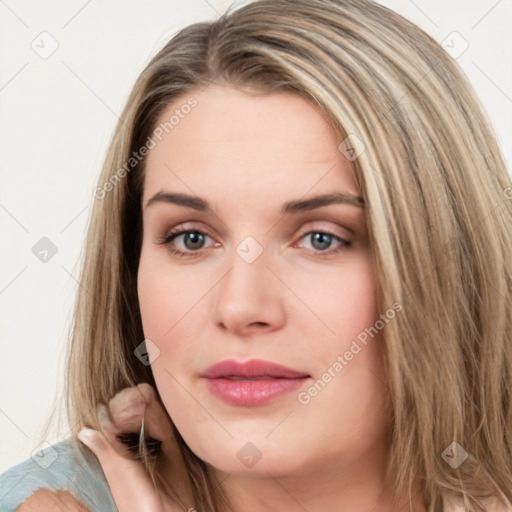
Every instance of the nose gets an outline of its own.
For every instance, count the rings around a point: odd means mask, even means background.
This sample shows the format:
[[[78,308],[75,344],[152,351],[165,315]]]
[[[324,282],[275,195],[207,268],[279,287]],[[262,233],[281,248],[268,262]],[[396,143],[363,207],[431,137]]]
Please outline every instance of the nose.
[[[242,336],[273,331],[282,327],[286,321],[285,296],[285,287],[268,267],[269,261],[264,252],[255,261],[249,262],[242,257],[235,253],[232,259],[232,264],[231,268],[216,287],[217,290],[213,312],[216,324],[223,329]]]

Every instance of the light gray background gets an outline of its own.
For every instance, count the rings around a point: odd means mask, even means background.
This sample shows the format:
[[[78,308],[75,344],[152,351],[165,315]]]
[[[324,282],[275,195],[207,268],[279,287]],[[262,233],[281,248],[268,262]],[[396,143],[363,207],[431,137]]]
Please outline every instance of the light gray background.
[[[65,0],[39,3],[26,0],[0,0],[0,262],[0,344],[0,472],[25,459],[40,448],[34,444],[39,430],[63,384],[65,336],[77,287],[78,267],[95,187],[110,136],[132,85],[148,61],[178,29],[194,22],[215,19],[231,2],[227,0],[152,0],[143,2],[131,0]],[[470,45],[457,59],[474,85],[492,120],[510,169],[512,161],[512,47],[509,28],[512,21],[512,0],[381,0],[383,4],[397,11],[420,26],[440,42],[455,31]],[[48,237],[57,248],[57,253],[44,264],[33,254],[32,248],[43,237]],[[68,433],[63,431],[47,440],[50,444]],[[59,46],[51,56],[44,55],[54,44]],[[460,49],[464,41],[458,37],[452,45]]]

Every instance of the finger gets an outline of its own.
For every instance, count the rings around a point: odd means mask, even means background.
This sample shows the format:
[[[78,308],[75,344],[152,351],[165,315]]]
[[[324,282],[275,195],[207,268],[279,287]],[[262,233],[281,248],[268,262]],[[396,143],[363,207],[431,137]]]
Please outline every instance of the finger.
[[[145,440],[151,438],[162,442],[161,451],[168,457],[176,457],[178,448],[173,426],[167,413],[158,398],[155,390],[149,383],[142,383],[137,386],[126,388],[115,395],[110,401],[108,407],[110,422],[105,422],[106,428],[115,435],[124,434],[130,432],[138,434],[141,429],[142,421],[144,417]]]
[[[164,465],[167,471],[172,471],[174,479],[181,481],[187,480],[183,457],[180,449],[178,443],[174,428],[166,411],[158,399],[155,389],[149,383],[141,383],[137,387],[144,398],[146,405],[146,409],[144,419],[144,427],[147,431],[149,436],[162,441],[161,451],[160,464]]]
[[[79,432],[78,437],[97,457],[101,465],[119,512],[128,512],[134,510],[142,510],[149,512],[164,512],[164,506],[147,473],[143,466],[139,461],[126,458],[120,455],[110,443],[103,433],[92,429],[84,429]]]
[[[184,460],[175,433],[175,428],[172,424],[166,411],[159,400],[155,389],[149,383],[142,383],[137,386],[125,388],[115,395],[109,402],[109,406],[99,405],[98,416],[102,431],[120,455],[129,458],[134,458],[134,452],[119,437],[127,433],[140,433],[143,416],[146,442],[149,448],[148,438],[153,438],[161,441],[160,452],[157,458],[156,462],[163,474],[168,475],[181,491],[184,496],[188,496],[189,501],[193,501],[193,493],[190,487],[189,479]],[[133,440],[131,445],[137,447],[137,440]]]
[[[140,413],[140,400],[145,405],[144,420],[144,427],[149,437],[162,441],[161,452],[158,457],[157,462],[163,473],[167,474],[182,492],[184,496],[188,496],[189,501],[193,501],[193,494],[191,489],[184,459],[177,440],[176,431],[165,409],[158,398],[155,388],[147,383],[141,383],[135,387],[126,389],[114,397],[110,404],[111,415],[115,420],[120,419],[116,424],[121,424],[122,418],[126,419],[124,425],[128,426],[131,420],[139,432],[142,420]],[[132,400],[133,409],[130,413],[130,400]]]
[[[136,457],[131,447],[127,443],[123,441],[123,437],[119,435],[125,433],[116,426],[113,422],[106,405],[99,403],[97,409],[97,414],[100,427],[102,433],[117,452],[121,456],[132,459]]]
[[[121,432],[128,432],[139,433],[141,426],[143,416],[144,418],[144,427],[147,436],[163,441],[169,441],[173,436],[172,426],[167,413],[157,398],[156,392],[150,384],[144,383],[133,387],[125,388],[114,396],[110,401],[108,405],[111,420],[114,426]]]
[[[153,391],[149,408],[145,398],[137,386],[124,389],[115,395],[109,402],[108,407],[99,403],[97,411],[99,423],[102,431],[109,441],[121,455],[132,458],[137,451],[142,422],[144,417],[145,440],[148,448],[153,449],[151,438],[156,439],[160,437],[168,436],[171,429],[169,420],[165,418],[164,410],[152,412],[159,405],[155,399],[157,395]],[[156,425],[154,417],[159,419]],[[148,388],[152,389],[150,385],[146,384]]]
[[[145,415],[145,428],[147,428],[148,435],[164,442],[174,441],[175,438],[171,422],[168,414],[158,399],[156,391],[149,383],[140,383],[137,387],[146,404]]]

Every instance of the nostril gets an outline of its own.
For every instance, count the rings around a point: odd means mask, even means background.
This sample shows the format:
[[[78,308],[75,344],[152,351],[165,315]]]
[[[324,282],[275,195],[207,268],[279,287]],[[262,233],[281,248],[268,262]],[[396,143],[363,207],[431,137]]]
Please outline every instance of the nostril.
[[[255,322],[252,324],[250,325],[253,325],[267,327],[268,325],[267,323],[263,322]]]

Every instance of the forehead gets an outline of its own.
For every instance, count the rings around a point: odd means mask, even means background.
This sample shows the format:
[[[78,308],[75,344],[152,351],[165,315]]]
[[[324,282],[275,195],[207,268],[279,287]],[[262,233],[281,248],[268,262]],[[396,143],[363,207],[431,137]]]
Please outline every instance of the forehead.
[[[262,95],[252,95],[234,88],[217,85],[177,97],[159,119],[160,138],[153,137],[156,144],[147,154],[144,199],[162,188],[172,188],[204,195],[228,190],[238,192],[248,198],[256,198],[257,193],[274,196],[279,192],[301,196],[314,187],[317,192],[329,191],[333,188],[357,195],[358,191],[354,181],[351,163],[338,150],[341,139],[317,107],[297,94],[289,92],[279,92]]]

